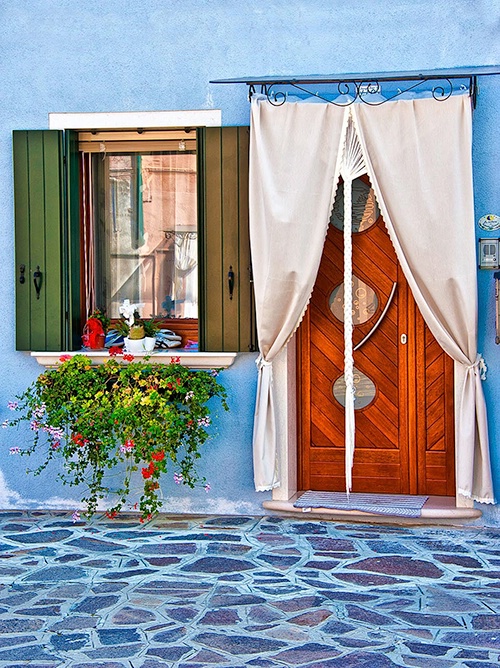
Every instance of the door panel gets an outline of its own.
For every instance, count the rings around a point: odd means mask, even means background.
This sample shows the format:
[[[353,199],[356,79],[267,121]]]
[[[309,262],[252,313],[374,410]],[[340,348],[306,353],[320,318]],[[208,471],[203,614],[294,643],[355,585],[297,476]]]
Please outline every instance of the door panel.
[[[354,292],[353,319],[366,320],[354,327],[353,346],[368,338],[354,354],[356,386],[356,446],[353,471],[353,491],[363,492],[454,495],[453,408],[453,362],[440,348],[421,317],[400,267],[382,219],[379,215],[376,223],[353,235],[353,274],[359,281]],[[334,292],[343,282],[343,232],[330,224],[316,283],[306,315],[298,333],[299,384],[299,481],[302,489],[345,490],[344,458],[343,353],[342,291]],[[385,314],[381,317],[388,304],[395,282],[397,287]],[[407,343],[401,343],[401,334],[406,334]],[[336,299],[333,310],[329,307],[332,299]]]

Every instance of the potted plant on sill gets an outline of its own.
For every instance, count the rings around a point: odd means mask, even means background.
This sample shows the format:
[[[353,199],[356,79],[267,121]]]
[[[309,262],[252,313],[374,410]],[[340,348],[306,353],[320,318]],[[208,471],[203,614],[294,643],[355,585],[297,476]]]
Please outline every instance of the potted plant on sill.
[[[106,513],[113,518],[127,503],[131,493],[133,476],[141,481],[142,491],[139,501],[130,507],[141,511],[141,520],[149,518],[162,508],[160,481],[170,471],[176,483],[194,487],[200,485],[210,488],[195,470],[202,448],[209,437],[210,410],[206,403],[213,397],[218,397],[224,409],[228,409],[225,390],[216,378],[218,372],[195,371],[181,365],[179,358],[172,358],[171,364],[153,363],[147,358],[142,362],[135,362],[131,354],[124,354],[122,360],[118,358],[116,350],[110,350],[111,358],[101,365],[92,366],[91,360],[84,355],[62,356],[58,367],[41,374],[35,382],[9,406],[19,416],[3,423],[3,427],[16,426],[27,421],[33,433],[31,442],[26,448],[12,447],[11,454],[28,455],[41,454],[44,461],[31,472],[38,476],[55,458],[62,458],[64,470],[60,477],[65,485],[82,485],[87,489],[82,498],[88,518],[97,511],[100,501],[109,497],[111,489],[108,479],[109,474],[120,478],[120,484],[113,483],[116,500]]]

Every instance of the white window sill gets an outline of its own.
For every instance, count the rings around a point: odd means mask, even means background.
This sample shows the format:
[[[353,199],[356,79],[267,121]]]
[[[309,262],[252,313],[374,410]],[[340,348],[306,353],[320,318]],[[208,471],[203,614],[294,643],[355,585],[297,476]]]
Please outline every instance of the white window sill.
[[[234,352],[197,352],[185,351],[173,348],[169,351],[156,352],[141,354],[135,354],[134,359],[138,361],[149,355],[152,361],[166,364],[170,363],[172,358],[180,358],[180,364],[195,369],[227,368],[232,365],[237,354]],[[34,351],[30,353],[37,361],[41,365],[47,367],[55,367],[59,363],[61,355],[72,355],[83,354],[90,358],[95,365],[103,363],[110,358],[108,351],[104,350],[83,351],[39,352]],[[120,360],[122,356],[117,356],[116,359]]]

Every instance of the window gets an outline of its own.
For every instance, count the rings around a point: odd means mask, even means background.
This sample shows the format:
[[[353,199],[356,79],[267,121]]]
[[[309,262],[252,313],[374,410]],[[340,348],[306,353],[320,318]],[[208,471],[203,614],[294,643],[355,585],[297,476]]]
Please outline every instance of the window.
[[[190,319],[198,319],[198,254],[196,130],[175,131],[79,133],[79,147],[82,165],[84,201],[83,211],[84,243],[83,270],[86,288],[85,313],[89,314],[96,308],[105,309],[110,318],[120,318],[119,307],[124,299],[143,304],[141,311],[143,317]]]
[[[80,348],[83,321],[91,306],[105,306],[113,317],[123,297],[144,302],[143,315],[161,315],[172,330],[184,322],[194,322],[201,351],[246,351],[255,349],[255,320],[251,280],[248,227],[248,127],[206,127],[190,131],[183,147],[170,130],[151,134],[133,129],[134,138],[121,134],[49,130],[13,132],[16,244],[16,346],[18,350],[54,351]],[[234,290],[231,296],[228,283],[229,271],[234,273]]]

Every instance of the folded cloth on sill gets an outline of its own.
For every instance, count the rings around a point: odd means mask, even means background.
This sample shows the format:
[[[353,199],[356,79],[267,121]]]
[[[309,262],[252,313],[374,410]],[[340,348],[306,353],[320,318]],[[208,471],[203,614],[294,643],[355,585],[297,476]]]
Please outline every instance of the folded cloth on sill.
[[[182,337],[176,334],[172,331],[167,329],[161,329],[156,334],[156,346],[163,349],[168,348],[178,347],[181,345]]]

